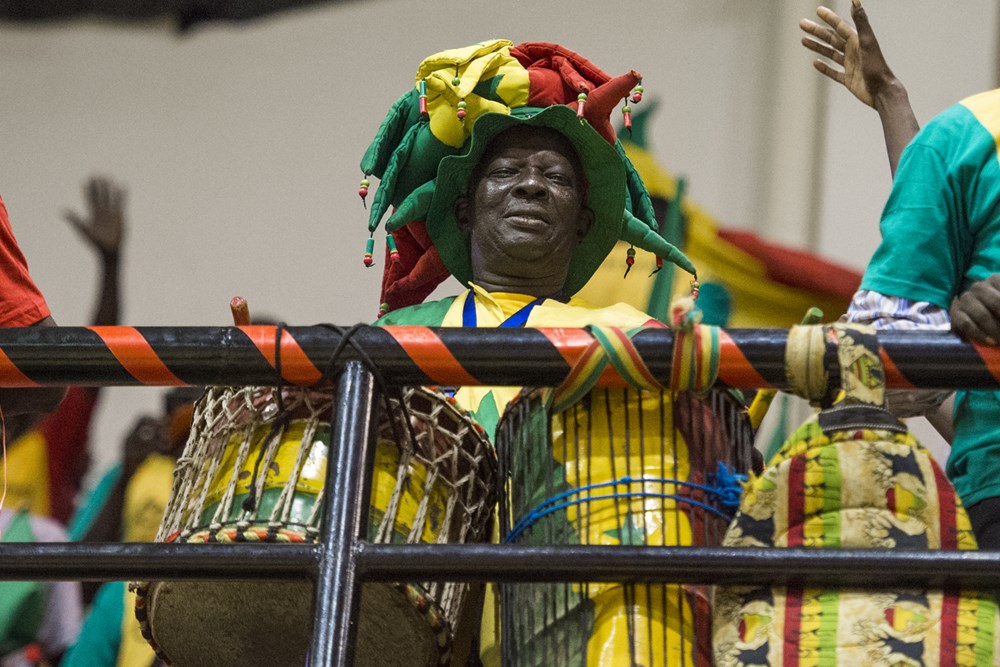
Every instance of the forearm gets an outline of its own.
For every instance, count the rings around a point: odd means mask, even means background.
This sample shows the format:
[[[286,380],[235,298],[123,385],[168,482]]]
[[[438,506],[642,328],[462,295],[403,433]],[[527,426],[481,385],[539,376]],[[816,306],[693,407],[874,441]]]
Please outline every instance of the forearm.
[[[117,253],[111,254],[102,254],[102,272],[98,299],[92,319],[92,323],[96,326],[112,326],[120,323],[120,284],[119,275],[120,257]]]
[[[901,82],[897,78],[890,83],[884,86],[873,98],[874,107],[879,114],[882,125],[891,172],[894,177],[902,151],[919,130],[919,126],[908,99],[907,91]]]

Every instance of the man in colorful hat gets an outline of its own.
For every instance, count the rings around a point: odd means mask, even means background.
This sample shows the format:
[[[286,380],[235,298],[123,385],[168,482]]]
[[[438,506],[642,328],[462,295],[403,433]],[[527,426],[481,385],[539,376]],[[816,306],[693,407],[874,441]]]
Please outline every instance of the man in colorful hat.
[[[394,105],[362,161],[361,198],[368,194],[370,174],[381,179],[371,207],[369,229],[372,235],[390,206],[379,325],[509,327],[664,326],[661,322],[624,303],[599,308],[575,296],[621,239],[632,244],[621,262],[625,277],[634,263],[636,247],[695,274],[691,261],[661,236],[649,196],[616,137],[609,116],[620,102],[624,125],[630,127],[630,104],[640,102],[643,91],[637,71],[612,78],[576,53],[556,44],[530,43],[513,46],[508,40],[494,40],[464,48],[440,52],[421,62],[414,87]],[[519,393],[516,387],[461,387],[454,396],[492,436],[506,404]],[[486,599],[480,655],[486,665],[499,664],[494,604]],[[467,288],[457,296],[426,303],[421,302],[451,274]],[[374,241],[370,237],[364,263],[372,266]]]
[[[616,138],[609,114],[624,99],[623,116],[628,127],[631,110],[628,105],[642,100],[641,77],[634,71],[613,79],[574,52],[554,44],[530,43],[512,47],[508,40],[495,40],[430,56],[418,68],[415,87],[396,103],[362,161],[362,197],[367,195],[369,174],[382,178],[372,206],[369,229],[373,233],[390,205],[396,207],[385,224],[388,231],[380,325],[577,327],[596,324],[629,328],[663,324],[626,304],[598,308],[572,296],[580,290],[621,238],[694,274],[690,260],[661,237],[648,194]],[[516,388],[463,388],[455,398],[474,413],[489,434]],[[468,287],[456,297],[428,303],[420,303],[450,274]],[[625,274],[635,261],[631,247],[622,264]],[[371,265],[374,240],[370,239],[365,261]]]

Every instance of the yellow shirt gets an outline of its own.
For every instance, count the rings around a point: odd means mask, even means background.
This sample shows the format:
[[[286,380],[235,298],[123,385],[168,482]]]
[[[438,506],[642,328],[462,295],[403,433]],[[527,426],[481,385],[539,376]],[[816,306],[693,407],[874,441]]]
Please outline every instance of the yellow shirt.
[[[574,297],[567,303],[548,298],[532,309],[524,326],[533,328],[552,327],[584,327],[590,325],[612,326],[630,329],[644,325],[664,326],[656,320],[628,304],[620,303],[605,307],[597,307],[582,299]],[[498,419],[509,402],[516,397],[522,387],[463,387],[454,396],[461,406],[475,413],[487,432],[492,434]],[[476,327],[498,327],[504,321],[537,298],[529,295],[500,292],[489,292],[471,282],[469,286],[475,297]],[[441,324],[445,327],[463,327],[463,312],[469,289],[455,297]]]

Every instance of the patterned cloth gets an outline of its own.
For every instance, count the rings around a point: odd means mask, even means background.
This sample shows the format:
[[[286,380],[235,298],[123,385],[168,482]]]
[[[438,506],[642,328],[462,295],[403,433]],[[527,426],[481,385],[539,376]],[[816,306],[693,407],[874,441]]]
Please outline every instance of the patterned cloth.
[[[725,546],[824,548],[917,549],[976,549],[976,543],[963,505],[937,463],[897,419],[881,407],[884,401],[884,373],[873,328],[835,323],[844,400],[812,417],[792,435],[759,477],[753,477],[744,490],[739,512],[727,531]],[[714,601],[713,645],[717,667],[855,665],[989,666],[997,664],[995,656],[1000,656],[1000,628],[996,600],[988,593],[933,589],[875,591],[858,589],[760,586],[717,588]]]
[[[878,429],[838,429],[825,432],[815,417],[794,433],[761,477],[751,480],[725,542],[727,546],[972,549],[976,547],[967,515],[938,465],[909,433]],[[720,588],[713,603],[715,664],[719,667],[759,665],[993,665],[1000,652],[996,604],[989,594],[933,590],[892,590],[881,592],[792,588],[763,586],[755,588]]]
[[[950,317],[947,310],[929,302],[885,295],[871,290],[862,290],[855,293],[844,320],[848,322],[867,324],[883,330],[896,330],[915,329],[941,331],[951,331]],[[895,415],[904,418],[926,415],[936,409],[952,392],[948,390],[887,390],[887,407]]]

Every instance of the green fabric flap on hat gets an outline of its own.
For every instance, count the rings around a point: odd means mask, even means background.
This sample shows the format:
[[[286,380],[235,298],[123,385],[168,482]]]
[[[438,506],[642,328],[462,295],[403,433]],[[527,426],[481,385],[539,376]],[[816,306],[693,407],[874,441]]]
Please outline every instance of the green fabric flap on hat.
[[[410,89],[399,98],[392,106],[381,124],[361,161],[361,170],[366,175],[372,174],[381,179],[392,154],[407,131],[411,127],[419,120],[419,95],[416,89]]]
[[[414,142],[421,125],[417,124],[410,127],[399,143],[399,148],[393,153],[387,166],[378,189],[373,200],[369,216],[369,231],[374,232],[389,206],[391,202],[391,197],[395,190],[395,183],[400,171],[400,162],[404,163]]]
[[[403,227],[410,222],[425,220],[435,191],[435,181],[430,181],[412,191],[395,210],[385,224],[386,231],[391,232]]]
[[[430,132],[426,122],[421,122],[419,131],[414,135],[412,143],[406,155],[401,156],[397,173],[394,178],[394,186],[389,194],[390,204],[395,207],[400,206],[402,201],[415,189],[436,178],[439,163],[444,157],[455,154],[457,150],[443,143]]]
[[[659,226],[654,208],[648,193],[637,171],[625,152],[620,140],[615,146],[625,166],[628,198],[627,197],[626,210],[645,223],[654,231],[658,232]]]
[[[625,222],[622,239],[674,263],[692,275],[696,275],[695,267],[683,252],[668,242],[654,230],[630,213],[625,210],[624,215]]]

